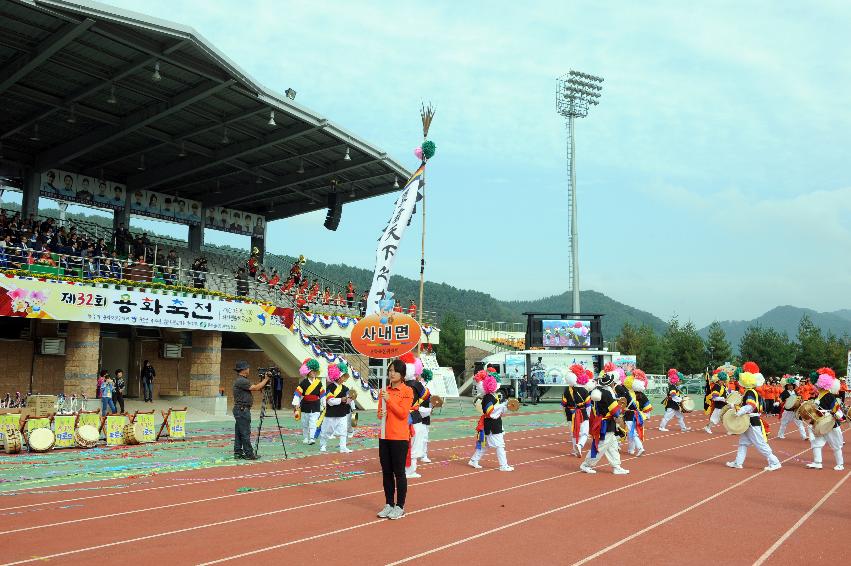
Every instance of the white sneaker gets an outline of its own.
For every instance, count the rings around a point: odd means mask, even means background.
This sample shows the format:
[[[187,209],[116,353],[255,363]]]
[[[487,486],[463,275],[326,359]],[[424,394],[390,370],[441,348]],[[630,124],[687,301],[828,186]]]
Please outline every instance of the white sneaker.
[[[633,450],[628,450],[628,454],[630,455],[634,455],[635,451]]]
[[[592,468],[588,467],[583,463],[579,468],[580,471],[589,474],[595,474],[598,472]]]
[[[404,509],[398,506],[395,506],[392,511],[388,515],[387,519],[396,520],[402,518],[404,515]]]
[[[640,448],[642,449],[639,449],[636,455],[636,457],[640,457],[641,456],[645,453],[645,449],[644,448]]]
[[[504,466],[499,468],[499,471],[505,472],[509,472],[514,471],[514,468],[510,466]]]
[[[659,428],[658,430],[662,432],[669,432],[669,429],[663,428]]]
[[[785,439],[785,436],[779,436],[779,435],[775,438],[780,439]]]
[[[377,513],[377,517],[382,518],[388,518],[389,514],[393,511],[394,507],[394,506],[387,504],[386,504],[383,509],[379,512]]]
[[[770,464],[763,469],[766,471],[775,471],[781,469],[781,465],[779,462],[776,464]]]
[[[743,466],[734,461],[730,461],[732,462],[726,462],[726,466],[730,468],[737,469],[742,469]]]
[[[683,433],[684,432],[688,432],[693,430],[692,428],[688,427],[681,429]]]
[[[429,459],[430,458],[425,457],[421,458],[421,462],[424,463],[429,463],[433,462]]]
[[[406,478],[411,479],[415,479],[423,477],[419,474],[415,472],[411,472],[413,473],[406,474]]]
[[[343,453],[349,453],[353,452],[352,450],[346,447],[347,448],[340,448],[340,452]]]
[[[616,475],[627,475],[630,473],[629,470],[619,467],[617,467],[613,469],[613,474]]]
[[[309,445],[313,445],[317,442],[314,440],[310,440],[306,443]]]
[[[810,469],[822,469],[823,467],[824,466],[820,463],[813,462],[806,465],[806,467]]]
[[[576,455],[578,458],[582,458],[582,447],[577,447],[576,450]]]
[[[844,465],[843,465],[839,464],[841,465],[836,465],[834,468],[835,471],[843,471],[844,469]]]
[[[348,438],[353,438],[354,436],[354,432],[348,433]]]
[[[303,439],[302,443],[306,445],[309,444],[309,440],[307,439]]]
[[[711,429],[707,426],[706,428],[705,426],[703,430],[708,434],[712,434],[712,433]]]
[[[325,446],[320,446],[320,452],[324,452],[323,453],[327,452],[327,447]]]
[[[472,461],[474,460],[470,460],[469,462],[468,460],[468,465],[473,468],[478,469],[482,469],[482,466],[476,462]]]

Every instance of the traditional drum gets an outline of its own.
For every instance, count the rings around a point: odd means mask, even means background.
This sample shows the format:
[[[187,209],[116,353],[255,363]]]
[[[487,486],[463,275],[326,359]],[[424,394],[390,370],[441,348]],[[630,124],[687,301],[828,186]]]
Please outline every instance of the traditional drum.
[[[348,390],[348,395],[349,399],[354,400],[357,398],[358,394],[357,390],[353,388]]]
[[[834,428],[835,420],[832,414],[825,414],[815,420],[813,424],[813,430],[814,434],[819,436],[823,436],[827,434]]]
[[[439,408],[443,406],[444,406],[444,400],[441,396],[435,395],[434,395],[430,397],[430,402],[432,407],[435,408]]]
[[[75,432],[75,445],[81,448],[92,448],[96,447],[100,437],[100,435],[96,427],[89,425],[81,425]]]
[[[724,412],[722,419],[722,424],[729,434],[742,434],[748,430],[750,426],[750,418],[748,414],[737,416],[735,411],[729,410]]]
[[[801,402],[800,398],[796,394],[791,394],[787,399],[784,404],[784,410],[791,411],[796,410],[800,406]]]
[[[9,454],[16,454],[21,452],[22,442],[20,431],[15,427],[7,424],[4,431],[5,443],[5,451]]]
[[[358,426],[358,422],[359,418],[358,419],[359,413],[357,412],[353,412],[352,415],[351,420],[352,428],[356,428]]]
[[[820,409],[816,403],[808,400],[808,401],[802,403],[796,412],[796,416],[801,420],[807,423],[812,424],[822,416]]]
[[[127,445],[136,445],[140,443],[144,436],[144,424],[137,422],[135,423],[126,423],[123,429],[124,440]]]
[[[683,413],[687,413],[695,411],[695,404],[693,400],[689,396],[684,396],[680,405]]]
[[[30,450],[34,452],[45,452],[53,448],[55,441],[55,436],[52,430],[45,428],[38,428],[31,431],[28,436],[28,442]]]
[[[507,403],[507,407],[509,411],[515,412],[519,411],[520,407],[520,403],[518,399],[514,398],[510,398]]]
[[[726,400],[729,405],[737,406],[741,404],[743,400],[743,396],[737,391],[732,391],[727,395]]]

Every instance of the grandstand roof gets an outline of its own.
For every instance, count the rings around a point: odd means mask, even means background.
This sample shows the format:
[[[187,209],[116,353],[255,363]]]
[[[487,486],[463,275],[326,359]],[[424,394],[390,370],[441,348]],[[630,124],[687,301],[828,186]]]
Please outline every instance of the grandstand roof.
[[[0,156],[5,176],[14,168],[37,170],[58,168],[125,183],[129,190],[146,189],[201,201],[207,206],[225,206],[264,215],[271,221],[327,207],[327,195],[335,190],[343,203],[393,192],[396,176],[401,184],[411,173],[387,154],[298,103],[263,86],[191,28],[89,1],[33,0],[0,0],[0,98],[3,110],[0,114]],[[157,62],[161,80],[152,79]],[[268,125],[271,110],[277,125]],[[114,87],[114,103],[107,102]],[[350,160],[343,160],[348,147]]]

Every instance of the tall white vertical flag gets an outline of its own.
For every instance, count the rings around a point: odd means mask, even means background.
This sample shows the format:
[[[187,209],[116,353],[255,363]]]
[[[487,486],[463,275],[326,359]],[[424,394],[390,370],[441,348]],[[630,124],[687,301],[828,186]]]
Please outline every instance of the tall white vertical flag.
[[[392,268],[402,238],[410,222],[415,209],[416,202],[422,198],[422,192],[425,182],[424,178],[425,164],[424,162],[407,182],[395,204],[393,213],[378,241],[375,270],[373,280],[368,297],[366,314],[372,314],[379,311],[378,301],[384,298],[387,291]]]

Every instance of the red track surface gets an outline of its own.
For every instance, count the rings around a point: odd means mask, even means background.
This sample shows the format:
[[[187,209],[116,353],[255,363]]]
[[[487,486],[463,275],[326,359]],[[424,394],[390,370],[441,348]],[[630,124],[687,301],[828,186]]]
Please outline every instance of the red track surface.
[[[851,520],[851,472],[834,472],[831,450],[825,449],[825,470],[805,470],[810,445],[799,440],[772,440],[772,446],[785,465],[779,472],[763,472],[764,460],[752,449],[743,471],[723,467],[735,452],[736,438],[715,434],[648,431],[647,454],[636,460],[624,454],[624,465],[633,473],[614,477],[607,465],[591,476],[577,472],[579,461],[567,455],[567,430],[550,428],[507,434],[509,461],[517,469],[512,473],[496,472],[493,453],[484,460],[485,470],[477,471],[465,466],[472,447],[469,438],[430,443],[431,465],[421,465],[422,480],[410,480],[406,518],[390,522],[374,517],[384,503],[375,450],[152,476],[148,482],[121,489],[122,480],[85,484],[86,491],[74,491],[72,486],[33,490],[0,499],[0,546],[4,563],[53,562],[107,564],[132,557],[136,562],[217,563],[246,559],[263,564],[319,559],[326,564],[444,563],[456,559],[480,564],[484,552],[490,564],[552,563],[556,564],[640,562],[654,564],[777,564],[834,559],[836,545],[824,545],[825,540],[839,541]],[[702,416],[689,418],[691,427],[702,423]],[[716,537],[718,529],[736,536]],[[254,491],[237,493],[239,487],[252,487]]]

